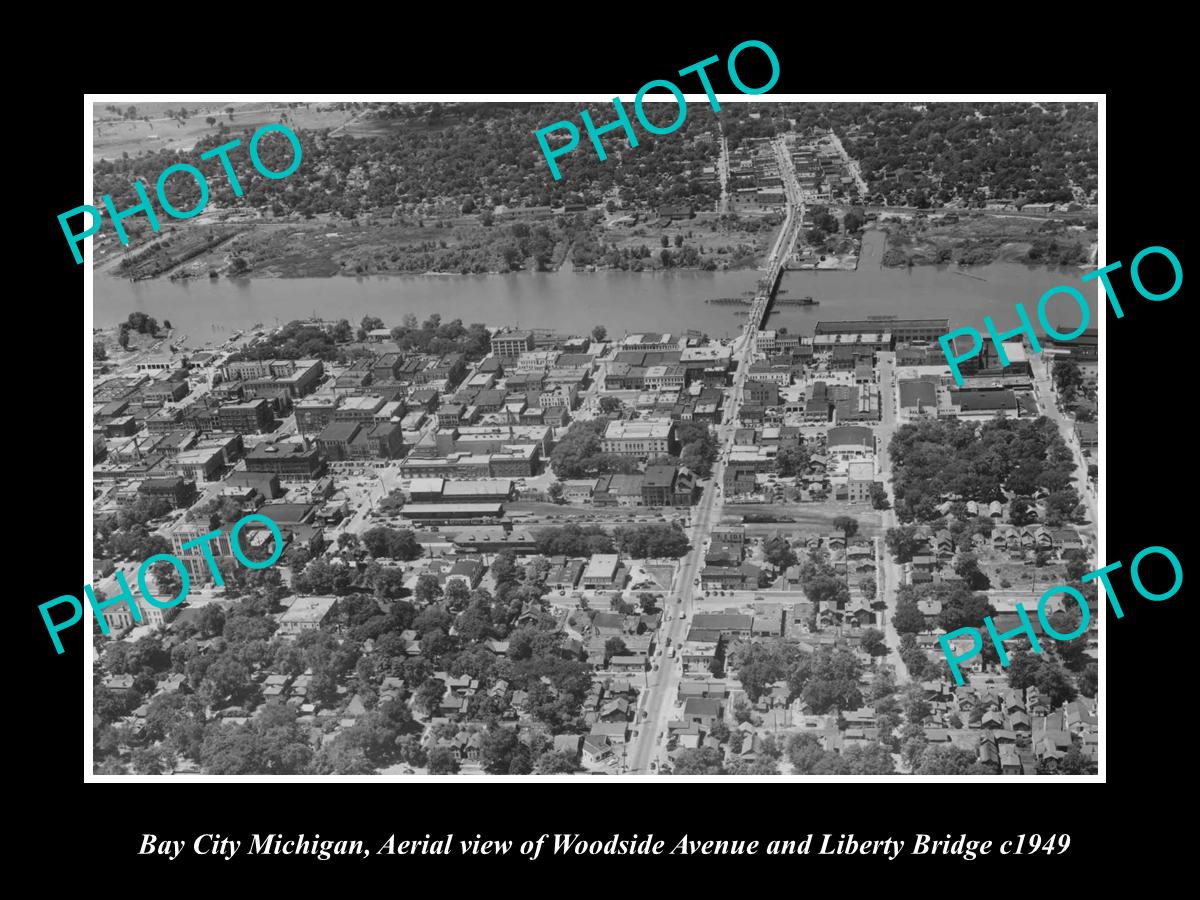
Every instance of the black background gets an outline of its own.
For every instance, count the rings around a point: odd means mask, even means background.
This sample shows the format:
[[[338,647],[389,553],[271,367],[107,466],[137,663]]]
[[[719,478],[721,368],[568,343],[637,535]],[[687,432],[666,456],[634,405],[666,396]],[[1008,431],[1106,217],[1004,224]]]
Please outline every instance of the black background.
[[[586,28],[537,14],[470,35],[405,24],[370,46],[357,44],[364,22],[330,25],[347,49],[282,41],[241,58],[213,32],[214,55],[190,64],[113,66],[87,83],[95,92],[236,92],[244,90],[323,92],[602,92],[628,100],[641,85],[717,53],[723,62],[709,70],[717,93],[731,92],[723,60],[742,39],[763,39],[778,53],[782,75],[771,94],[818,92],[1107,92],[1107,259],[1126,263],[1113,277],[1127,315],[1119,321],[1107,311],[1106,411],[1100,423],[1106,481],[1107,561],[1126,563],[1113,579],[1127,616],[1106,619],[1107,785],[1052,782],[918,784],[899,777],[883,783],[622,783],[600,778],[559,783],[293,784],[84,784],[80,633],[68,632],[68,652],[56,657],[36,607],[49,598],[80,591],[78,553],[81,451],[77,399],[90,383],[89,356],[79,368],[80,336],[73,323],[85,270],[74,263],[55,216],[80,202],[82,92],[72,85],[40,96],[36,153],[21,161],[21,231],[9,234],[10,268],[29,275],[23,291],[10,296],[9,346],[29,356],[24,374],[13,373],[8,463],[10,491],[23,482],[34,490],[29,500],[9,499],[9,572],[16,575],[14,643],[22,652],[9,677],[32,689],[15,693],[8,740],[24,752],[14,775],[34,789],[16,856],[23,861],[91,845],[89,858],[133,890],[155,890],[142,869],[252,872],[342,886],[387,872],[414,889],[430,875],[446,888],[508,867],[531,876],[557,869],[545,889],[572,892],[602,878],[615,890],[709,891],[727,877],[738,891],[799,892],[814,875],[849,888],[870,872],[920,868],[929,889],[980,890],[971,872],[1000,865],[1014,880],[995,883],[996,889],[1057,890],[1084,871],[1144,861],[1155,867],[1172,859],[1183,836],[1172,823],[1190,774],[1192,618],[1187,619],[1187,589],[1157,605],[1134,595],[1127,573],[1131,556],[1150,544],[1170,546],[1190,573],[1186,518],[1195,502],[1192,363],[1196,331],[1185,322],[1185,289],[1161,304],[1141,300],[1128,281],[1128,261],[1145,246],[1166,245],[1186,264],[1184,222],[1191,211],[1190,117],[1166,41],[1173,27],[1161,16],[1148,36],[1122,26],[1083,34],[1078,23],[1034,22],[1025,11],[999,35],[954,13],[952,29],[909,35],[849,6],[819,13],[798,7],[786,32],[757,27],[764,10],[733,11],[692,35],[640,22],[640,11],[596,8],[597,23]],[[810,832],[912,840],[915,832],[999,840],[1025,833],[1071,833],[1074,844],[1065,856],[954,858],[809,857],[701,858],[632,859],[463,857],[318,860],[298,857],[138,857],[142,833],[189,841],[204,832],[238,837],[271,832],[380,842],[445,834],[515,840],[565,832],[606,839],[652,832],[671,846],[684,832],[694,838],[797,839]],[[738,59],[745,83],[764,84],[768,72],[751,50]],[[1152,560],[1142,577],[1158,589]],[[692,7],[680,16],[709,21]]]

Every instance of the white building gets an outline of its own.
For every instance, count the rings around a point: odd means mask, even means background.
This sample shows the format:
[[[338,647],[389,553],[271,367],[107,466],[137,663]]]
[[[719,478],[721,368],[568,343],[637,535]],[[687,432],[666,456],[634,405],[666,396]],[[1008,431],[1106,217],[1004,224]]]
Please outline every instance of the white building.
[[[669,421],[611,421],[607,427],[602,442],[602,452],[631,456],[643,456],[669,453],[675,425]]]

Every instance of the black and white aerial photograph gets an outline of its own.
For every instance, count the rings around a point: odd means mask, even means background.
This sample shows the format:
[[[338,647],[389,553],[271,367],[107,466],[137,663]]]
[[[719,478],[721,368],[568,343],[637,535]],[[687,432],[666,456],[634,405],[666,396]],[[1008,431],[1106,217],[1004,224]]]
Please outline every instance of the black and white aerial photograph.
[[[1100,768],[1098,588],[1099,404],[1098,282],[1102,173],[1098,102],[953,99],[801,102],[792,95],[722,93],[719,112],[689,85],[685,116],[665,90],[639,104],[622,94],[628,126],[588,133],[619,119],[612,103],[484,100],[93,102],[89,218],[62,219],[65,257],[91,282],[91,583],[72,639],[91,642],[91,773],[97,776],[376,776],[377,780],[737,777],[1096,776]]]

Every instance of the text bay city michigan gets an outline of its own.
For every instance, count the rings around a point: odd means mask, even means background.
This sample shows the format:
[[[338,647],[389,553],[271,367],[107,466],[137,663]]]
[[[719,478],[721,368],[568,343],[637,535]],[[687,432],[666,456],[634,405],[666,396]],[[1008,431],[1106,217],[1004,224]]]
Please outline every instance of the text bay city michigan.
[[[935,838],[928,834],[916,833],[911,841],[890,837],[883,839],[857,839],[854,834],[808,834],[799,839],[762,841],[728,840],[692,840],[686,834],[669,847],[665,840],[655,840],[653,834],[623,838],[617,833],[607,840],[582,841],[579,834],[543,834],[535,839],[522,841],[485,839],[477,833],[473,839],[455,841],[452,832],[444,837],[400,840],[393,834],[375,850],[375,855],[508,855],[514,848],[530,860],[538,859],[544,848],[554,855],[758,855],[882,855],[894,861],[908,848],[909,855],[959,856],[968,861],[997,851],[1000,855],[1065,854],[1071,843],[1070,834],[1021,834],[1005,841],[973,840],[962,834]],[[303,834],[289,839],[282,834],[252,835],[248,841],[215,834],[203,834],[192,840],[192,852],[198,856],[216,856],[228,860],[244,851],[247,855],[302,855],[327,860],[335,856],[371,857],[372,851],[360,840],[321,840],[319,833],[310,838]],[[139,855],[159,855],[174,860],[185,851],[187,840],[159,839],[155,834],[143,834]]]

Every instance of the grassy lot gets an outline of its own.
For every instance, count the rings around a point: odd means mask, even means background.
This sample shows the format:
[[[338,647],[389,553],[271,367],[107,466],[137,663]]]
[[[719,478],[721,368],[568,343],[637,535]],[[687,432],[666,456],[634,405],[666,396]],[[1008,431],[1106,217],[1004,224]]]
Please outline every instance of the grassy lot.
[[[113,114],[103,109],[107,104],[93,104],[93,147],[96,158],[115,159],[126,153],[135,156],[145,151],[168,149],[187,151],[192,149],[200,138],[215,131],[223,123],[238,131],[247,128],[256,129],[262,125],[281,121],[293,128],[337,128],[352,119],[352,113],[345,110],[333,110],[313,104],[289,109],[283,104],[221,102],[195,105],[183,103],[136,103],[138,113],[148,115],[151,120],[111,120]],[[183,123],[163,115],[167,109],[175,110],[185,105],[190,113],[195,109],[199,110]],[[224,110],[231,105],[234,109],[232,120]],[[209,125],[205,120],[211,116],[218,120],[215,125]],[[114,104],[124,108],[131,104]]]
[[[1051,563],[1039,568],[1011,560],[989,559],[980,559],[980,569],[990,578],[992,588],[1002,588],[1003,581],[1007,580],[1013,589],[1029,588],[1035,583],[1042,586],[1067,583],[1066,569],[1062,563]]]
[[[712,256],[720,268],[735,268],[754,267],[766,256],[779,226],[759,225],[757,217],[746,217],[739,223],[721,222],[714,213],[700,213],[693,219],[672,221],[669,225],[660,226],[653,220],[633,224],[623,221],[601,230],[600,237],[605,243],[615,244],[619,248],[640,249],[644,244],[652,255],[644,261],[647,268],[657,268],[662,247],[661,238],[666,235],[672,254],[678,252],[675,243],[676,236],[681,237],[685,246],[690,246],[703,251],[702,258],[706,260]],[[755,229],[745,227],[748,223],[759,226]]]
[[[722,523],[740,523],[743,515],[758,513],[791,517],[795,522],[773,523],[747,523],[747,534],[758,537],[783,529],[794,532],[827,534],[833,531],[832,519],[845,515],[856,519],[859,523],[859,534],[870,537],[881,534],[881,512],[870,508],[869,504],[849,504],[832,501],[814,503],[728,504],[724,508]]]
[[[1067,216],[1085,222],[1086,227],[1072,227],[1053,219],[974,213],[927,218],[882,216],[878,225],[888,233],[884,265],[922,265],[954,262],[963,265],[978,265],[996,261],[1013,261],[1040,264],[1083,264],[1091,258],[1097,234],[1094,217],[1085,220],[1081,214]],[[1046,245],[1053,241],[1055,249],[1036,258],[1028,256],[1035,243]]]

